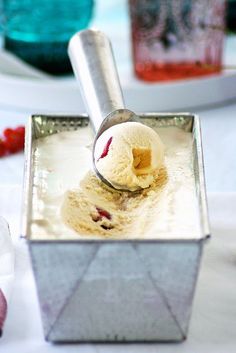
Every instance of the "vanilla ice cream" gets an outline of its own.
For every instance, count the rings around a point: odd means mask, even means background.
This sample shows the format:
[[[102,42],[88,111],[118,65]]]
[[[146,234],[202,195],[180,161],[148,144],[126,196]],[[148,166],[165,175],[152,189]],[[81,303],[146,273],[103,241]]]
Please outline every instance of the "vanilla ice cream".
[[[175,126],[155,127],[155,120],[146,119],[145,123],[156,131],[165,145],[165,159],[163,164],[150,187],[141,190],[137,192],[123,191],[118,191],[108,187],[96,176],[92,169],[91,157],[93,140],[94,138],[91,127],[81,126],[77,131],[66,131],[38,139],[34,142],[32,159],[34,174],[33,182],[31,226],[29,235],[31,239],[104,239],[185,239],[200,237],[202,233],[199,222],[198,200],[196,190],[193,163],[193,134]]]
[[[103,132],[96,142],[95,149],[95,164],[98,171],[114,188],[133,191],[149,187],[153,182],[163,164],[164,148],[162,141],[156,131],[149,127],[137,122],[127,122],[115,125]]]

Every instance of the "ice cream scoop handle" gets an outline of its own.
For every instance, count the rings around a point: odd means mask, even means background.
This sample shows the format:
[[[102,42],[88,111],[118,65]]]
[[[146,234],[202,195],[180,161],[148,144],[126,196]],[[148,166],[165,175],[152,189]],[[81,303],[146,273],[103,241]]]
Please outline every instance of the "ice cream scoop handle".
[[[108,39],[102,32],[90,29],[76,33],[71,39],[69,43],[68,52],[76,78],[79,80],[80,88],[90,118],[93,124],[95,131],[97,132],[103,120],[113,111],[124,108],[124,103],[121,89],[112,50],[111,45]]]

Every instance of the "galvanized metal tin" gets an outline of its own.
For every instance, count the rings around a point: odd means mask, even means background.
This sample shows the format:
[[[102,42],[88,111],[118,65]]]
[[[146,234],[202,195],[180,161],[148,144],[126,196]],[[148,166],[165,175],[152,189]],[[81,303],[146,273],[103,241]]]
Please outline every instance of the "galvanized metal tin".
[[[46,340],[56,342],[122,342],[181,341],[186,338],[203,246],[209,235],[209,231],[203,165],[200,127],[198,117],[186,113],[170,114],[149,113],[140,115],[143,120],[150,119],[150,123],[166,127],[175,125],[192,132],[194,139],[194,170],[202,236],[197,239],[190,234],[187,240],[180,239],[166,240],[62,240],[30,240],[30,232],[32,193],[32,184],[34,172],[32,161],[32,143],[35,139],[62,131],[78,129],[89,121],[85,116],[74,117],[68,116],[48,116],[36,115],[31,117],[28,125],[26,143],[25,179],[22,235],[27,238],[37,287],[44,331]]]

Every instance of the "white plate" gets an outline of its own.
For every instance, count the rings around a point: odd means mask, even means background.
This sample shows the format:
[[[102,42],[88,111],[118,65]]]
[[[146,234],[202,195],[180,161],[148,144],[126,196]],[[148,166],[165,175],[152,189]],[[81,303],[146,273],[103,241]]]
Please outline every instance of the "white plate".
[[[218,75],[203,78],[183,80],[164,83],[145,83],[136,79],[133,74],[130,56],[130,44],[128,40],[127,30],[123,29],[120,33],[110,33],[110,37],[113,47],[122,87],[127,108],[136,111],[178,111],[183,110],[188,111],[200,107],[212,106],[216,104],[222,104],[236,99],[236,70],[228,70]],[[50,112],[64,112],[73,114],[85,112],[85,108],[79,91],[79,87],[75,80],[72,76],[68,78],[48,78],[44,75],[37,79],[38,72],[36,72],[32,78],[16,76],[4,74],[0,74],[0,85],[1,89],[0,100],[0,105],[4,108],[12,110],[20,110],[31,113]],[[224,54],[224,65],[228,66],[236,64],[236,36],[227,37]],[[25,67],[21,69],[28,70]]]
[[[135,111],[170,111],[187,110],[198,107],[203,107],[217,104],[221,104],[236,98],[236,72],[229,74],[224,74],[212,77],[193,80],[179,81],[174,83],[158,84],[147,84],[138,82],[130,76],[130,82],[124,83],[121,76],[121,79],[126,106]],[[1,93],[0,98],[0,105],[7,109],[21,110],[32,113],[49,112],[63,112],[75,114],[84,112],[85,108],[80,94],[78,85],[75,80],[44,80],[40,81],[10,77],[1,75],[0,80]]]

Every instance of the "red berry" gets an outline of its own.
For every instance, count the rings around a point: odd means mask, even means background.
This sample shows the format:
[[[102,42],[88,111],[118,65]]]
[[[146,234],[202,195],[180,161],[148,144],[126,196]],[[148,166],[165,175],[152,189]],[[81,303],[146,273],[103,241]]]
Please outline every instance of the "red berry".
[[[106,144],[102,153],[100,157],[98,158],[100,159],[106,157],[109,151],[109,148],[111,144],[113,137],[110,137]]]
[[[18,126],[17,129],[16,127],[14,131],[21,134],[22,135],[26,134],[25,133],[25,127],[23,126]]]
[[[24,146],[25,126],[19,126],[15,129],[9,128],[4,129],[3,134],[4,138],[2,141],[0,138],[0,156],[4,156],[8,153],[15,153],[21,151],[24,147]]]
[[[5,138],[5,144],[6,148],[9,153],[15,153],[22,150],[24,147],[24,140],[25,128],[22,126],[20,126],[15,129],[7,128],[4,130],[3,134]]]
[[[16,139],[17,137],[18,143],[18,147],[21,149],[25,148],[24,147],[24,141],[25,133],[24,131],[20,129],[18,131],[17,128],[14,132],[15,136]]]
[[[0,157],[2,157],[7,154],[5,153],[7,152],[5,144],[3,140],[1,138],[0,140]]]
[[[6,148],[9,153],[14,153],[18,151],[19,150],[18,146],[18,142],[16,141],[14,136],[12,135],[8,137],[5,141]]]
[[[10,136],[11,136],[14,131],[12,131],[14,130],[10,128],[6,128],[5,130],[4,128],[3,135],[6,139]]]
[[[107,220],[111,220],[111,218],[112,218],[110,213],[107,211],[101,208],[97,207],[96,208],[96,209],[100,217],[101,220],[103,217],[109,219]]]

